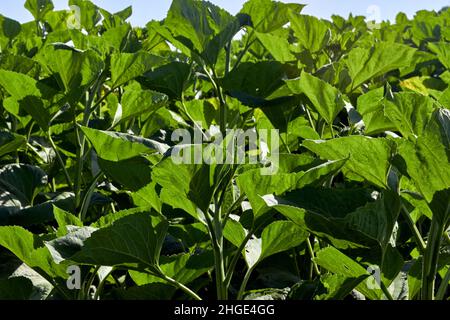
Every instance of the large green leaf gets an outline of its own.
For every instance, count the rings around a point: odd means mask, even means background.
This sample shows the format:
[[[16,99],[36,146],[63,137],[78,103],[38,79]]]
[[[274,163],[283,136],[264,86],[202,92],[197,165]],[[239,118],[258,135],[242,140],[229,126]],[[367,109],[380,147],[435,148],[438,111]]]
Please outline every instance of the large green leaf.
[[[112,87],[116,88],[137,77],[142,76],[153,67],[160,63],[161,58],[153,55],[147,52],[141,51],[135,53],[114,53],[111,57],[111,73]]]
[[[261,61],[256,63],[248,62],[241,63],[226,76],[222,80],[222,86],[234,97],[238,99],[244,104],[251,106],[258,106],[263,105],[268,97],[277,89],[283,85],[283,78],[286,74],[285,66],[280,63],[275,61]]]
[[[99,157],[105,160],[115,162],[130,159],[142,155],[155,153],[156,152],[163,153],[167,150],[166,146],[153,140],[147,139],[141,137],[123,133],[111,131],[105,131],[93,129],[86,127],[81,127],[83,132],[92,144],[96,151]]]
[[[243,23],[238,18],[231,15],[229,13],[207,1],[185,0],[174,0],[169,10],[167,17],[164,22],[164,26],[170,31],[173,37],[205,60],[207,64],[214,65],[221,50],[231,41],[234,36],[240,29]]]
[[[0,14],[0,24],[2,27],[0,30],[0,44],[2,48],[2,51],[7,47],[11,40],[15,38],[20,32],[21,30],[21,26],[19,22],[8,18]]]
[[[299,228],[295,223],[288,221],[276,221],[267,226],[263,231],[260,238],[256,238],[250,239],[245,248],[245,259],[249,268],[254,268],[258,263],[272,255],[282,252],[299,245],[307,239],[308,233]]]
[[[289,12],[300,13],[305,5],[294,3],[285,3],[268,0],[251,0],[246,2],[239,13],[249,15],[251,19],[251,25],[257,32],[266,33],[274,31],[282,27],[289,22]]]
[[[327,248],[323,249],[317,253],[317,257],[315,259],[316,263],[328,270],[334,273],[339,275],[343,275],[349,278],[357,278],[362,277],[368,275],[368,271],[360,265],[355,261],[338,250],[332,247]],[[368,288],[368,279],[357,286],[357,290],[364,294],[368,298],[374,300],[378,300],[381,294],[379,288],[373,289]]]
[[[57,45],[51,45],[44,48],[39,54],[38,60],[49,69],[49,71],[55,75],[60,83],[61,88],[67,93],[78,90],[81,87],[88,87],[96,80],[97,80],[104,67],[104,63],[96,53],[92,50],[80,51],[67,46]]]
[[[79,22],[81,27],[83,27],[86,31],[91,32],[97,24],[101,19],[101,16],[99,12],[99,9],[93,2],[84,0],[70,0],[69,3],[70,6],[75,6],[79,8],[79,17],[80,21]]]
[[[47,279],[58,278],[67,278],[65,267],[63,264],[58,265],[54,262],[50,253],[39,238],[28,231],[20,227],[4,226],[6,227],[0,227],[0,245],[9,250],[27,265],[35,270]]]
[[[364,83],[375,77],[383,75],[390,71],[409,66],[414,64],[416,49],[410,47],[402,44],[381,42],[370,48],[360,48],[358,47],[351,50],[346,61],[347,66],[352,80],[352,84],[350,90],[357,88]]]
[[[436,53],[439,59],[444,66],[448,69],[450,69],[450,44],[446,42],[441,42],[437,43],[430,43],[428,44],[428,48],[435,53]]]
[[[337,88],[336,88],[322,80],[311,75],[309,73],[303,72],[301,75],[299,80],[290,80],[286,81],[287,85],[294,94],[299,94],[304,93],[311,102],[314,108],[325,120],[328,124],[332,124],[339,113],[344,108],[345,104],[342,95]]]
[[[296,172],[280,172],[274,175],[263,175],[259,169],[254,170],[250,170],[238,176],[237,182],[240,188],[247,196],[251,204],[255,217],[257,217],[264,213],[267,209],[264,201],[261,197],[267,194],[272,194],[279,195],[292,190],[302,188],[308,185],[319,185],[332,175],[336,174],[342,167],[345,163],[346,159],[343,160],[331,161]]]
[[[181,283],[188,284],[204,274],[205,273],[213,268],[214,261],[213,256],[211,251],[207,251],[197,254],[188,253],[164,257],[166,256],[161,256],[160,261],[160,268],[165,275]],[[135,271],[130,271],[130,275],[135,283],[141,286],[151,283],[160,282],[165,282],[160,278],[147,273],[143,273]]]
[[[122,98],[121,105],[121,112],[120,121],[125,121],[138,116],[145,113],[150,114],[154,112],[163,106],[169,101],[166,95],[154,91],[148,90],[143,90],[138,86],[129,86],[125,92]]]
[[[9,153],[14,152],[18,150],[25,144],[26,144],[26,140],[23,136],[11,133],[10,132],[1,130],[0,133],[0,157],[1,157]]]
[[[377,89],[372,90],[364,94],[359,96],[357,100],[357,110],[362,117],[364,124],[365,129],[364,131],[366,135],[372,135],[381,133],[387,131],[391,130],[391,131],[395,130],[395,126],[387,117],[384,111],[385,98],[384,95],[384,88],[382,87]]]
[[[326,239],[336,247],[345,249],[352,248],[378,248],[378,258],[382,258],[381,251],[389,239],[398,211],[391,198],[386,196],[376,201],[370,197],[370,190],[362,189],[337,189],[315,188],[307,187],[287,194],[281,198],[270,195],[263,196],[267,205],[277,210],[302,228],[311,232],[322,238]]]
[[[137,213],[132,215],[126,216],[116,221],[111,225],[94,232],[83,244],[81,250],[71,257],[70,260],[78,263],[94,265],[113,266],[126,266],[141,270],[148,269],[154,271],[158,268],[160,252],[168,227],[168,222],[163,216],[149,213]]]
[[[392,101],[386,101],[384,110],[386,115],[396,127],[399,132],[406,138],[413,136],[421,136],[434,110],[434,103],[432,99],[417,93],[402,92],[394,95]]]
[[[432,118],[425,129],[423,135],[412,141],[402,140],[399,146],[399,152],[406,163],[407,172],[415,184],[417,188],[429,203],[431,202],[435,193],[448,188],[450,179],[450,122],[450,114],[448,110],[444,109],[438,109],[433,114]]]
[[[54,6],[52,0],[27,0],[24,6],[33,16],[36,20],[42,20],[45,16],[48,13],[54,9]]]
[[[0,300],[29,300],[33,290],[33,283],[29,279],[22,277],[15,277],[7,279],[0,279]]]
[[[288,40],[289,31],[286,29],[282,29],[278,32],[268,33],[256,33],[256,36],[261,43],[268,51],[273,57],[277,61],[284,63],[289,62],[297,60],[295,56],[291,51],[291,45]]]
[[[41,169],[35,166],[20,164],[9,164],[0,168],[0,189],[2,193],[2,197],[17,199],[22,206],[27,206],[32,204],[35,197],[40,188],[44,186],[47,182],[47,174]]]
[[[191,74],[191,67],[187,64],[182,62],[174,61],[154,69],[144,75],[143,83],[148,87],[154,90],[164,93],[168,95],[172,98],[181,98],[185,89],[189,78]]]
[[[153,180],[163,188],[161,192],[161,200],[166,203],[176,208],[181,208],[195,217],[199,219],[196,207],[200,208],[205,214],[208,209],[215,191],[216,183],[218,183],[220,171],[224,166],[204,164],[195,164],[175,163],[171,157],[164,159],[157,165],[153,169],[152,174]],[[196,148],[191,148],[194,153],[202,151]]]
[[[360,177],[383,189],[388,187],[387,177],[391,165],[391,161],[393,154],[393,145],[392,141],[382,138],[373,138],[362,136],[350,136],[348,137],[338,138],[326,141],[318,141],[308,140],[303,143],[303,146],[317,154],[322,158],[330,160],[337,160],[349,157],[344,167],[346,172]]]
[[[331,38],[331,31],[327,23],[313,16],[295,14],[291,13],[290,18],[291,28],[293,29],[294,33],[297,38],[298,43],[301,48],[307,50],[312,53],[317,52],[321,50],[327,45]]]

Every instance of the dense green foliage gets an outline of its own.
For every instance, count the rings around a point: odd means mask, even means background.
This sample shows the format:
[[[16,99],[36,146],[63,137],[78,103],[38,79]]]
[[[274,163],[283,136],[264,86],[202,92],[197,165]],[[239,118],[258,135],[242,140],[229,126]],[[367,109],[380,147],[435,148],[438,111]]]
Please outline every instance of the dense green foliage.
[[[133,14],[131,8],[112,14],[85,0],[70,0],[68,4],[78,6],[80,14],[54,10],[51,0],[27,0],[25,6],[36,20],[22,24],[0,15],[0,299],[305,299],[447,299],[450,276],[450,86],[450,9],[438,12],[419,11],[412,20],[399,13],[395,23],[368,24],[362,16],[332,17],[331,22],[300,13],[304,6],[264,0],[249,0],[236,17],[206,1],[174,0],[165,21],[150,21],[145,28],[135,28],[125,21]],[[261,166],[275,166],[269,156],[266,164],[175,164],[168,153],[176,144],[169,138],[175,129],[202,130],[206,137],[215,129],[278,129],[281,143],[276,175],[262,175]],[[81,289],[70,291],[68,266],[81,266]]]

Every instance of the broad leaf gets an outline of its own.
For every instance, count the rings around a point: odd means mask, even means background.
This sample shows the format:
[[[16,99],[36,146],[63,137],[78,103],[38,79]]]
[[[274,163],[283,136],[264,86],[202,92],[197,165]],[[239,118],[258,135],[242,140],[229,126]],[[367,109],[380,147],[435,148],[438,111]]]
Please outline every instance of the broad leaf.
[[[324,81],[305,72],[304,71],[301,75],[299,80],[290,80],[286,81],[287,85],[294,94],[299,94],[304,93],[311,102],[314,108],[325,120],[328,124],[332,124],[339,113],[344,107],[345,103],[342,95],[339,90]]]
[[[350,136],[326,141],[318,141],[308,140],[303,143],[303,146],[325,159],[332,160],[337,160],[349,157],[344,167],[346,172],[360,177],[370,182],[376,186],[386,189],[388,185],[387,181],[388,173],[390,168],[393,149],[393,142],[386,139],[380,138],[371,138],[363,136]]]

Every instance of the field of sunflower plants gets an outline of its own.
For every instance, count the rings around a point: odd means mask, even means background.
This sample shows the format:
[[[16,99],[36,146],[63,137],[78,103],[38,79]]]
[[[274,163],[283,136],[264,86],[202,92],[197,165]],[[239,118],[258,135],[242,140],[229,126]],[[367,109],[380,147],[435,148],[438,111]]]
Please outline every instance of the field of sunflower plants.
[[[265,0],[249,0],[235,16],[206,1],[174,0],[164,21],[151,21],[144,27],[134,27],[126,21],[132,14],[131,7],[113,14],[86,0],[70,0],[71,11],[55,11],[51,0],[27,0],[25,5],[35,20],[22,24],[0,14],[0,299],[105,300],[117,299],[206,300],[274,299],[279,300],[444,300],[449,299],[450,265],[450,10],[417,12],[412,20],[400,12],[395,21],[372,24],[360,15],[324,20],[302,14],[303,5]]]

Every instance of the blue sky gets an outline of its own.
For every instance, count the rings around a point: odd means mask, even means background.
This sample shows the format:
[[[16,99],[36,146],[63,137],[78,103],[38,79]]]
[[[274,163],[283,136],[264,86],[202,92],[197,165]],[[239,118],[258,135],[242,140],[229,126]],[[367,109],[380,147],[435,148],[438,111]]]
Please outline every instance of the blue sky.
[[[403,11],[409,16],[412,17],[416,11],[423,9],[433,10],[438,10],[447,5],[450,5],[450,0],[430,0],[426,1],[420,0],[306,0],[302,1],[292,0],[281,0],[284,2],[295,2],[308,4],[303,13],[317,16],[323,18],[328,18],[333,14],[337,14],[346,16],[350,13],[368,16],[372,18],[371,20],[393,20],[398,12]],[[164,18],[172,0],[93,0],[93,2],[109,11],[114,12],[118,11],[129,5],[133,5],[134,13],[131,19],[132,24],[138,26],[143,26],[149,21],[153,19],[159,20]],[[31,15],[24,9],[23,4],[26,0],[0,0],[0,13],[23,23],[32,19]],[[224,8],[230,12],[235,13],[239,11],[245,1],[243,0],[209,0],[212,2]],[[66,9],[68,0],[53,0],[54,4],[57,9]]]

